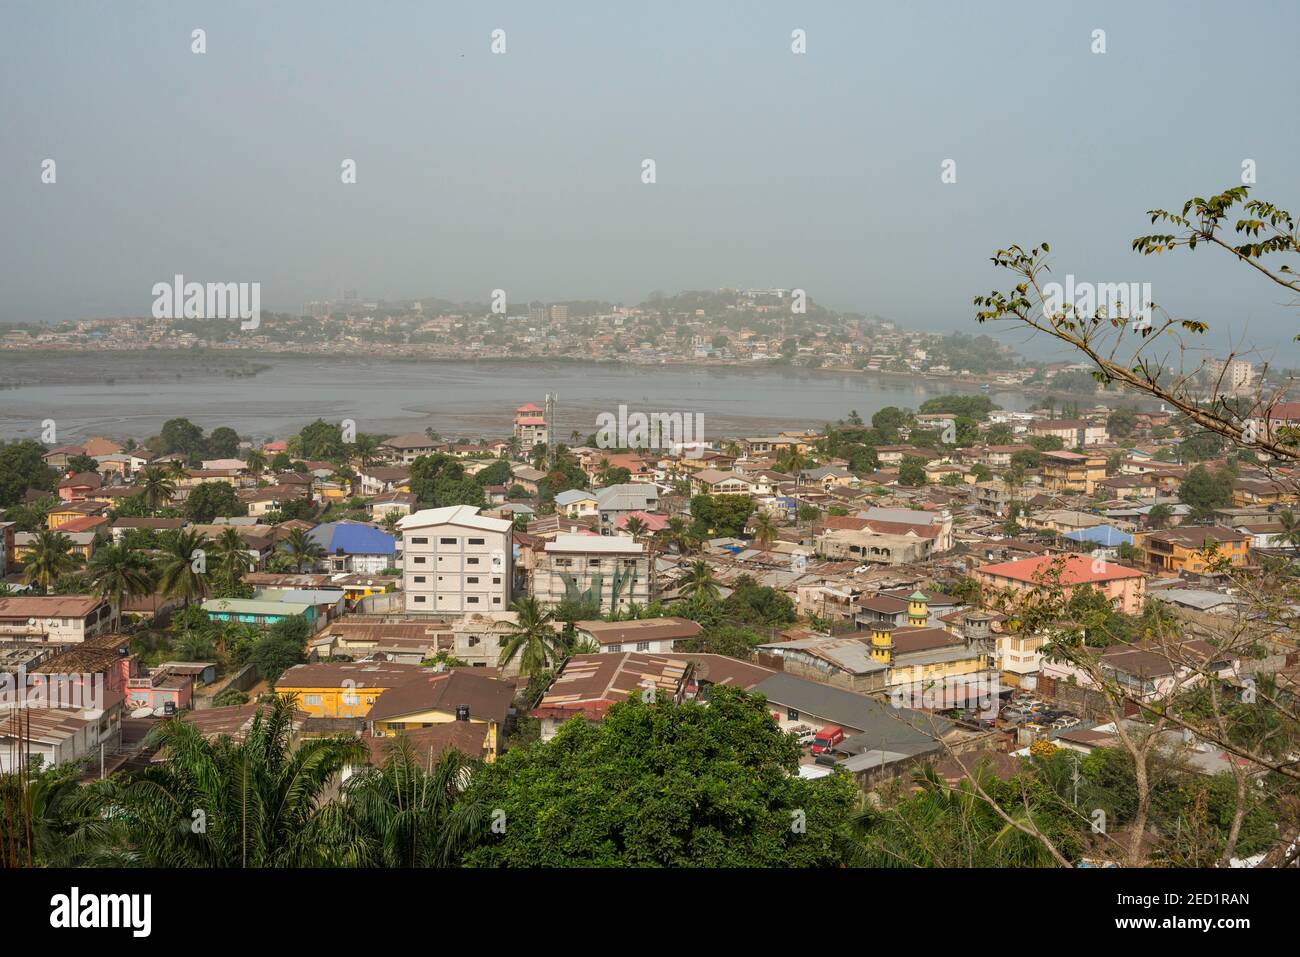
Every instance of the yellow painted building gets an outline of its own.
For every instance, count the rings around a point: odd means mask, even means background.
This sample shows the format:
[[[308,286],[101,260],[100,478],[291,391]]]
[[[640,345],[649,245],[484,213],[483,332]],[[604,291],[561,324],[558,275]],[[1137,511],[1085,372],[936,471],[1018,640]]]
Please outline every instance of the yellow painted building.
[[[490,724],[504,722],[514,699],[515,689],[513,684],[464,669],[436,672],[426,669],[423,677],[403,684],[384,695],[371,714],[371,732],[377,736],[390,737],[401,733],[457,721],[484,726],[485,733]]]
[[[1082,454],[1066,451],[1052,451],[1041,454],[1040,465],[1044,490],[1054,492],[1070,492],[1092,495],[1098,482],[1105,478],[1106,457],[1100,455]]]
[[[297,665],[287,670],[276,683],[275,692],[283,696],[297,695],[298,709],[313,717],[332,718],[364,718],[385,691],[411,681],[427,671],[419,666],[380,662],[332,662]]]
[[[1155,531],[1136,536],[1138,544],[1142,547],[1146,563],[1151,569],[1168,573],[1203,573],[1212,564],[1226,560],[1234,567],[1243,567],[1249,564],[1250,536],[1225,527],[1215,526],[1181,526],[1174,529]]]

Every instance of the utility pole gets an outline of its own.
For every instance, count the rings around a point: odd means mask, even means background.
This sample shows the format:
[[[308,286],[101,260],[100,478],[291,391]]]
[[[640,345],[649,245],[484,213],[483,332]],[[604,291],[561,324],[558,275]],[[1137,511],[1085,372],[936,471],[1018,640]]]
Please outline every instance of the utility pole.
[[[544,412],[545,432],[547,452],[553,467],[557,462],[555,451],[556,442],[555,435],[555,404],[558,399],[558,394],[548,392],[545,397],[545,408]]]

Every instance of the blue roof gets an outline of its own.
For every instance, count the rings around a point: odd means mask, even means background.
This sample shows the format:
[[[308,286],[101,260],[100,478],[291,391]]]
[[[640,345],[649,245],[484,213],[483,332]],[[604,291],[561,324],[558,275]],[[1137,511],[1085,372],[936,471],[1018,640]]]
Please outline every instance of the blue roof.
[[[1068,533],[1063,537],[1076,541],[1093,543],[1108,547],[1115,547],[1122,544],[1134,544],[1134,537],[1110,525],[1099,525],[1090,528]]]
[[[394,537],[371,526],[363,524],[328,523],[318,526],[307,534],[309,538],[322,546],[328,554],[336,554],[338,549],[342,549],[344,554],[353,555],[395,554],[396,550]]]

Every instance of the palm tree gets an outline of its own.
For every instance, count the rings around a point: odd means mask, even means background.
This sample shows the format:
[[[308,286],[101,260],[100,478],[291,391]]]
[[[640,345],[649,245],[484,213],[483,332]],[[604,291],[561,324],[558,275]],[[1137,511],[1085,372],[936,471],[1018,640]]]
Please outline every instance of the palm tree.
[[[263,450],[253,449],[244,455],[245,465],[253,475],[259,475],[266,469],[269,459]]]
[[[683,595],[691,596],[702,595],[709,598],[718,598],[720,593],[711,567],[704,559],[697,559],[690,564],[687,577],[683,583],[680,590]]]
[[[296,571],[301,574],[305,566],[309,565],[314,566],[325,554],[324,548],[308,537],[308,533],[301,528],[293,528],[281,544],[284,549],[291,555],[294,561]]]
[[[187,476],[186,462],[180,458],[173,458],[168,462],[167,471],[170,477],[174,479],[181,479]]]
[[[683,554],[689,551],[691,541],[689,525],[682,516],[671,516],[664,531],[665,536],[670,544]]]
[[[378,451],[379,441],[376,436],[365,433],[358,433],[354,445],[355,452],[362,468],[368,467],[375,461]]]
[[[511,608],[519,616],[515,629],[500,638],[501,651],[497,665],[504,667],[519,656],[519,674],[529,677],[542,671],[548,664],[561,658],[559,639],[553,626],[554,614],[549,611],[544,611],[533,596],[525,596],[514,601]]]
[[[87,569],[92,586],[99,596],[109,601],[114,618],[119,618],[124,598],[152,593],[154,585],[152,565],[146,557],[125,543],[105,545],[94,552]]]
[[[808,457],[795,446],[790,446],[778,454],[777,467],[779,471],[793,476],[797,479],[799,475],[810,463]]]
[[[164,504],[170,502],[176,491],[176,483],[159,466],[147,466],[141,472],[137,482],[141,487],[141,495],[149,510],[156,511]]]
[[[346,782],[337,800],[329,804],[324,815],[330,831],[344,835],[362,848],[365,866],[389,868],[450,867],[471,836],[456,827],[451,813],[463,796],[477,762],[452,748],[442,752],[426,771],[407,736],[401,734],[388,745],[385,765],[356,774]]]
[[[194,725],[183,719],[163,723],[155,734],[168,759],[128,777],[108,779],[100,789],[102,805],[124,823],[138,864],[149,867],[286,867],[361,864],[365,859],[365,842],[331,826],[324,812],[328,790],[344,766],[361,763],[367,749],[355,738],[313,738],[292,744],[295,699],[281,695],[258,712],[242,742],[225,735],[209,741]]]
[[[759,512],[753,519],[753,533],[752,538],[755,543],[764,548],[777,539],[778,533],[770,515],[765,512]]]
[[[217,562],[217,568],[224,579],[229,590],[233,591],[246,571],[251,570],[255,565],[255,561],[249,553],[247,546],[235,528],[231,526],[224,529],[216,541],[215,551]]]
[[[1274,537],[1291,548],[1294,553],[1300,543],[1300,517],[1289,509],[1278,512],[1278,520],[1282,530]]]
[[[46,595],[61,577],[75,570],[81,563],[72,553],[73,541],[66,535],[58,531],[40,530],[24,558],[23,575],[25,584],[38,584]]]
[[[187,609],[192,600],[200,600],[209,592],[205,564],[201,562],[198,571],[194,566],[195,560],[203,550],[207,538],[198,532],[180,529],[167,538],[159,563],[158,587],[163,594],[171,598],[181,598]]]
[[[655,598],[657,573],[656,568],[656,554],[657,536],[640,516],[634,515],[626,521],[624,528],[633,536],[634,540],[643,540],[646,546],[648,565],[650,593],[650,601]]]
[[[81,767],[69,761],[61,766],[32,769],[25,765],[0,776],[0,868],[93,866],[106,863],[124,863],[115,859],[114,848],[121,846],[120,827],[112,818],[101,814],[92,801],[88,801],[79,780]]]

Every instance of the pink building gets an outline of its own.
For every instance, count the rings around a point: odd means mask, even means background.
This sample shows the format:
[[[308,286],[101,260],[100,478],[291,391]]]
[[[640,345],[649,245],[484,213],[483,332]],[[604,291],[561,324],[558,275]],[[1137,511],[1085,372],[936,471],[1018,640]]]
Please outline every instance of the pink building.
[[[1142,572],[1113,561],[1076,554],[1050,554],[975,568],[974,575],[982,584],[1001,590],[1009,589],[1020,594],[1031,594],[1059,584],[1066,602],[1070,600],[1075,588],[1088,585],[1105,595],[1120,613],[1135,615],[1141,612],[1145,598],[1145,577]]]

